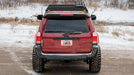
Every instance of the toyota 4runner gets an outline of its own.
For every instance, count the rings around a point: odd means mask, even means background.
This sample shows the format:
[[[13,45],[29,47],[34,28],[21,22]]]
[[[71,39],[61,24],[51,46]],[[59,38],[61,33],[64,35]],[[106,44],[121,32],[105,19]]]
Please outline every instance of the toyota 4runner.
[[[35,44],[33,48],[32,62],[33,70],[37,72],[42,72],[44,69],[46,62],[54,60],[63,61],[69,61],[82,60],[88,63],[89,65],[89,72],[99,72],[101,68],[101,50],[99,45],[98,44],[98,36],[96,32],[92,23],[92,19],[93,20],[97,19],[95,15],[89,15],[87,8],[85,6],[69,5],[49,5],[47,9],[46,8],[46,13],[43,15],[39,15],[36,17],[40,20],[42,20],[35,38]]]

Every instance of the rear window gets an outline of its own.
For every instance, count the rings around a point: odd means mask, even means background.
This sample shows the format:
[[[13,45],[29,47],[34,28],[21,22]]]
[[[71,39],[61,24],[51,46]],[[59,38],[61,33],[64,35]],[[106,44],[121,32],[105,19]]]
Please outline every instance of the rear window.
[[[44,32],[47,33],[69,33],[78,32],[85,33],[89,33],[89,29],[88,24],[86,18],[78,18],[68,17],[65,17],[61,18],[48,18],[46,23]]]

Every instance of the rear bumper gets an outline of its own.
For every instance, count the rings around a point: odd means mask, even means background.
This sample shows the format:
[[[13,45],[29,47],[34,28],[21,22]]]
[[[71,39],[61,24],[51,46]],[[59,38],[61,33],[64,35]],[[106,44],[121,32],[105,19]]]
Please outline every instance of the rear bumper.
[[[39,45],[35,45],[34,48],[35,51],[40,58],[43,58],[47,60],[84,60],[89,59],[95,56],[99,48],[99,46],[97,45],[93,45],[92,47],[92,51],[89,53],[73,54],[57,54],[47,53],[43,53],[41,50],[41,46]]]

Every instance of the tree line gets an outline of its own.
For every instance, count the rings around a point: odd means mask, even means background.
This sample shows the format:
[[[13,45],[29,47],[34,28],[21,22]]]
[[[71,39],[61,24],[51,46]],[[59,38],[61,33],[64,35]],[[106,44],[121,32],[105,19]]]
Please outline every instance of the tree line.
[[[31,3],[42,3],[47,5],[50,4],[60,4],[58,3],[63,4],[71,4],[72,3],[73,4],[75,2],[85,2],[86,5],[94,7],[103,7],[101,6],[116,8],[122,8],[120,9],[124,8],[129,9],[134,9],[134,0],[0,0],[0,8],[9,7],[14,7],[23,5],[27,4],[27,5]]]

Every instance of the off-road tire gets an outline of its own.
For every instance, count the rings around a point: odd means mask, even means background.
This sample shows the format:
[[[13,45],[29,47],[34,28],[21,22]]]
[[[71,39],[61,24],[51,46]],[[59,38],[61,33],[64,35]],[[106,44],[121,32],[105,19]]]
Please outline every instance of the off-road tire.
[[[100,46],[97,53],[95,56],[94,58],[93,56],[93,58],[88,61],[90,61],[89,64],[89,71],[93,73],[96,73],[100,72],[101,66],[101,51]]]
[[[44,60],[42,58],[38,57],[38,56],[35,51],[34,49],[33,51],[32,58],[32,62],[33,70],[36,72],[43,72],[44,70]]]

